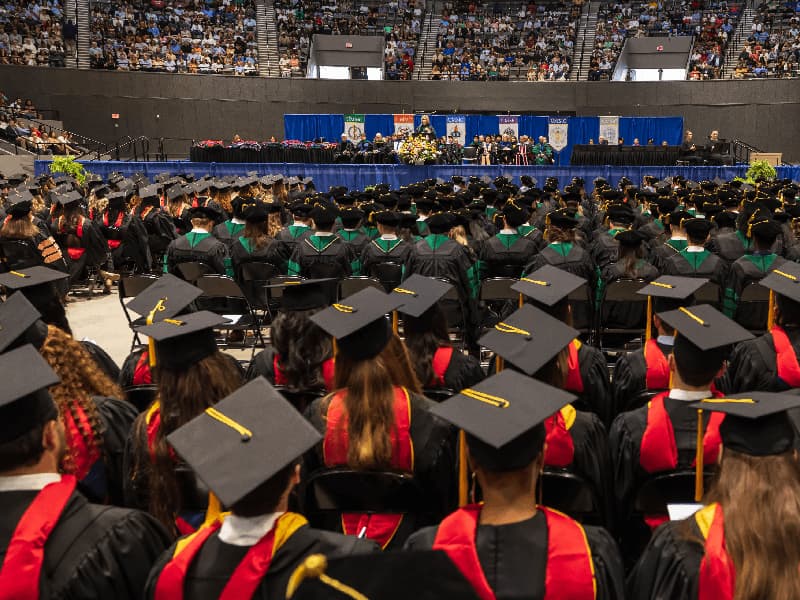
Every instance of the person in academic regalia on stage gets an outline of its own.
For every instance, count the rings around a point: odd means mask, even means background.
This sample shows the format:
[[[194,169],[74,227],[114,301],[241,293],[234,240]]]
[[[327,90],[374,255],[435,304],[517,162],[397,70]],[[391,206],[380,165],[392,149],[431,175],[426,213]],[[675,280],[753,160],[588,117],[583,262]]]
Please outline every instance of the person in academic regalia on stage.
[[[210,233],[219,214],[216,210],[206,207],[190,208],[188,212],[192,229],[173,241],[168,246],[165,258],[165,272],[176,274],[178,264],[185,262],[201,262],[207,264],[215,273],[223,275],[230,274],[230,261],[227,247]]]
[[[295,245],[287,269],[288,275],[316,278],[329,278],[342,279],[352,274],[354,269],[357,265],[357,258],[353,253],[353,249],[332,231],[337,215],[336,207],[319,204],[310,212],[310,217],[314,224],[313,233],[298,240]]]
[[[321,435],[261,377],[235,392],[172,433],[167,441],[209,487],[219,502],[231,511],[223,520],[205,522],[195,536],[181,539],[163,554],[152,570],[144,597],[150,600],[171,600],[182,597],[199,599],[214,598],[261,599],[284,598],[290,577],[308,555],[321,554],[336,558],[378,551],[377,545],[366,540],[311,528],[303,515],[289,511],[289,498],[300,479],[300,456],[320,441]],[[209,442],[214,448],[209,459]]]
[[[145,508],[174,533],[191,534],[202,522],[207,510],[212,513],[216,507],[209,507],[207,490],[191,469],[177,457],[167,440],[168,435],[238,388],[242,381],[240,368],[233,358],[218,351],[213,329],[226,321],[218,315],[205,311],[177,315],[185,306],[185,296],[171,294],[171,285],[160,291],[165,295],[155,297],[150,310],[143,310],[149,323],[151,313],[159,319],[152,324],[137,327],[137,333],[152,338],[147,354],[153,380],[157,386],[157,398],[146,411],[138,416],[131,431],[125,454],[125,469],[128,475],[124,489],[127,505]]]
[[[685,277],[701,277],[709,280],[723,288],[727,280],[728,265],[716,255],[707,250],[706,246],[710,238],[709,234],[714,228],[714,224],[709,220],[701,218],[694,218],[683,222],[683,226],[687,237],[687,246],[662,262],[663,266],[662,272],[667,275],[673,275]]]
[[[613,405],[616,414],[639,408],[642,404],[642,395],[646,392],[664,391],[670,389],[670,371],[668,361],[674,346],[674,329],[666,325],[655,313],[667,312],[682,307],[688,307],[694,304],[694,292],[706,283],[707,279],[665,276],[658,279],[641,289],[639,293],[651,297],[651,308],[647,318],[652,320],[642,349],[620,354],[615,363],[611,388],[614,398]],[[651,337],[649,331],[655,332]]]
[[[425,528],[409,538],[405,548],[413,551],[427,549],[444,550],[483,600],[523,598],[537,600],[556,597],[562,600],[622,599],[624,583],[621,560],[613,538],[602,528],[582,525],[562,513],[537,504],[537,477],[544,464],[546,430],[544,422],[570,402],[572,395],[508,369],[439,405],[433,411],[464,430],[466,439],[466,460],[482,493],[483,502],[463,506],[448,516],[437,526]]]
[[[154,518],[139,511],[92,504],[77,490],[75,476],[60,474],[60,465],[66,452],[65,435],[56,406],[46,389],[60,380],[32,346],[28,345],[0,355],[0,379],[5,383],[0,390],[0,504],[3,508],[0,519],[0,596],[16,600],[31,600],[57,598],[79,598],[83,600],[140,600],[150,568],[170,542],[169,536]]]
[[[800,578],[797,573],[800,562],[800,468],[798,464],[796,428],[786,410],[800,408],[800,399],[796,395],[748,392],[727,399],[689,404],[689,410],[712,411],[713,417],[724,417],[719,429],[722,445],[718,476],[702,500],[703,507],[687,519],[666,523],[658,529],[627,580],[627,597],[679,600],[732,600],[740,598],[800,598]]]
[[[479,382],[486,377],[479,360],[454,347],[449,338],[446,314],[437,303],[452,288],[451,284],[414,274],[391,293],[404,302],[397,310],[402,315],[404,339],[417,377],[425,389],[444,389],[456,392]]]
[[[353,535],[362,535],[377,542],[385,549],[398,549],[412,532],[441,518],[455,505],[455,470],[454,433],[448,424],[429,413],[434,404],[420,394],[420,387],[403,344],[383,315],[396,309],[402,302],[395,294],[390,295],[374,288],[367,288],[312,316],[312,321],[336,338],[337,352],[335,360],[334,393],[312,403],[305,412],[306,417],[324,436],[323,442],[305,455],[304,470],[310,475],[321,470],[340,468],[359,470],[387,470],[411,474],[420,484],[425,500],[427,519],[417,514],[332,514],[327,529]]]
[[[698,305],[658,314],[659,319],[677,331],[673,351],[668,360],[672,382],[669,390],[658,394],[645,406],[619,415],[614,421],[609,434],[615,477],[616,499],[624,533],[623,550],[628,558],[635,558],[649,535],[646,525],[651,529],[667,520],[667,515],[636,515],[632,512],[636,492],[646,480],[654,475],[689,469],[694,465],[697,452],[697,412],[689,408],[690,402],[722,395],[714,389],[714,380],[721,374],[732,344],[752,338],[750,333],[709,305]],[[704,416],[703,465],[714,465],[719,454],[719,419]]]
[[[484,242],[480,256],[483,278],[490,277],[510,277],[517,278],[521,276],[525,267],[533,258],[537,251],[536,241],[520,234],[518,228],[527,222],[530,214],[512,200],[508,200],[501,210],[503,227],[497,234]]]

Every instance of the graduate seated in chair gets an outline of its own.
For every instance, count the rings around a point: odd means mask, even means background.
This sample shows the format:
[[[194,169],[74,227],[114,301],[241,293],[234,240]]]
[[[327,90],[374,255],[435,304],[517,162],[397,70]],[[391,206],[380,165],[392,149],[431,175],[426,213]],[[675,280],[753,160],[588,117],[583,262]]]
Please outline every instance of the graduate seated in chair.
[[[169,244],[165,257],[165,272],[176,274],[178,265],[184,262],[200,262],[209,266],[215,274],[231,275],[229,253],[226,245],[211,235],[215,220],[220,215],[215,209],[207,207],[188,208],[188,214],[192,229]]]

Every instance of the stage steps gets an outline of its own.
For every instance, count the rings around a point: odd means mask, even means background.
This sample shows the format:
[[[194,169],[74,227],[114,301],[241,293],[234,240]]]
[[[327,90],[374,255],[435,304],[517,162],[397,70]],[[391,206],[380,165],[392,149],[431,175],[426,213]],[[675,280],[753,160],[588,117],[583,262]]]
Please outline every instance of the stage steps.
[[[440,9],[436,6],[440,3],[434,0],[428,4],[424,18],[416,55],[415,78],[419,80],[426,80],[430,79],[431,68],[432,64],[432,58],[435,54],[438,28],[438,24],[440,20]]]
[[[259,66],[259,75],[264,76],[275,77],[279,77],[278,64],[277,30],[276,28],[274,4],[272,0],[256,0],[256,16],[258,37],[257,42]]]
[[[576,41],[573,54],[572,73],[570,79],[574,81],[588,80],[588,74],[591,63],[591,57],[594,49],[598,14],[600,2],[593,2],[589,1],[584,3],[579,21],[578,29],[576,33]]]
[[[737,26],[729,42],[724,58],[722,74],[722,79],[727,79],[731,78],[735,70],[738,60],[738,56],[745,44],[747,39],[751,33],[751,29],[755,15],[755,10],[747,5],[743,10]]]
[[[78,29],[77,46],[77,67],[81,69],[90,69],[90,60],[88,52],[90,45],[90,13],[88,0],[67,0],[68,11],[70,4],[74,4],[75,8],[75,12],[67,12],[70,14],[77,14],[77,20],[76,24]],[[68,67],[71,64],[67,63]]]

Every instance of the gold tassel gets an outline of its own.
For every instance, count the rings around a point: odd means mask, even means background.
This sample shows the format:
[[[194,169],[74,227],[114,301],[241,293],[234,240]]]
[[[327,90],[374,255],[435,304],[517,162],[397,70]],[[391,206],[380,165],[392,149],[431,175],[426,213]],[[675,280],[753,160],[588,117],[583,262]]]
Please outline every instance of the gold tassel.
[[[308,578],[318,578],[321,582],[346,596],[355,600],[368,600],[367,597],[348,585],[325,574],[327,567],[327,560],[325,556],[321,554],[314,554],[308,556],[294,571],[290,577],[287,587],[285,596],[288,600],[292,598],[303,581]]]
[[[770,290],[769,297],[768,311],[768,315],[767,330],[770,332],[775,325],[775,294],[773,290]]]
[[[332,337],[332,357],[335,359],[338,352],[337,342],[335,337]]]
[[[522,308],[524,304],[524,298],[522,293],[520,293],[519,296],[519,308]]]
[[[458,495],[459,507],[467,506],[468,502],[468,491],[467,458],[465,433],[462,429],[459,433],[458,444],[458,474],[459,486]]]
[[[697,415],[696,461],[695,470],[696,470],[695,489],[695,501],[699,503],[702,499],[704,491],[703,466],[704,453],[703,442],[703,420],[702,418],[703,410],[698,408]]]
[[[398,313],[395,309],[395,311],[392,311],[392,326],[393,332],[397,335],[399,332],[399,324]]]
[[[652,337],[652,321],[653,317],[652,300],[652,296],[647,296],[647,317],[645,333],[645,342],[649,341]]]
[[[504,360],[501,356],[496,356],[496,373],[499,373],[504,370]]]

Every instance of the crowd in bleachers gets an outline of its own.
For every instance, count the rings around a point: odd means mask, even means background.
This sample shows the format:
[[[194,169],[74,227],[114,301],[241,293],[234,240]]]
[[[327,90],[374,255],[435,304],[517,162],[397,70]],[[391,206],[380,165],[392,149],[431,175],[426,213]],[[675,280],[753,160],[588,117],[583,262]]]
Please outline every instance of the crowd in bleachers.
[[[96,2],[91,4],[90,18],[91,34],[89,53],[92,68],[127,71],[245,75],[256,75],[258,71],[258,55],[256,41],[256,14],[253,0],[190,0],[175,5],[139,0],[118,3]]]
[[[66,55],[65,42],[65,21],[62,3],[58,0],[37,0],[30,2],[23,0],[8,0],[0,5],[0,64],[28,66],[41,66],[64,67]],[[74,26],[71,22],[67,25],[71,35],[71,40],[74,40]]]
[[[390,2],[357,2],[353,0],[329,0],[325,2],[302,0],[276,0],[275,7],[278,34],[279,62],[279,72],[282,77],[301,76],[305,75],[313,34],[338,35],[383,35],[386,41],[384,55],[387,79],[400,80],[410,79],[414,69],[424,7],[424,0],[394,0]]]
[[[474,2],[455,2],[446,4],[438,25],[436,49],[432,59],[431,80],[474,80],[505,81],[512,80],[543,81],[566,80],[570,78],[577,24],[580,8],[578,4],[563,2],[534,4],[516,3],[506,4],[496,3],[480,5]]]
[[[732,34],[736,28],[741,12],[741,6],[736,4],[723,2],[719,4],[712,4],[708,10],[702,10],[692,14],[695,38],[690,57],[688,79],[695,80],[718,79],[722,77],[722,69],[726,50]]]
[[[746,41],[738,57],[733,77],[737,79],[775,77],[794,77],[798,75],[798,63],[800,59],[800,9],[794,2],[783,5],[765,2],[757,7],[757,13]]]

